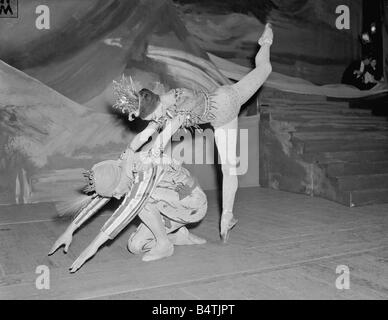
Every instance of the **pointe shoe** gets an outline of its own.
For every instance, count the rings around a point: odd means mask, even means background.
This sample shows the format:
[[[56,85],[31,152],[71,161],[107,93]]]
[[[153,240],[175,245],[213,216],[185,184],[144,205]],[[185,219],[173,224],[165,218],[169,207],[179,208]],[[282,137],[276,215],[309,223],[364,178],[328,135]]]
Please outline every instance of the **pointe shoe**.
[[[273,34],[272,25],[269,23],[268,22],[265,26],[265,27],[264,31],[262,35],[258,41],[259,45],[262,46],[263,44],[267,44],[272,45],[273,41]]]
[[[233,214],[231,213],[223,213],[221,219],[220,235],[224,243],[225,243],[228,241],[230,232],[235,226],[237,224],[238,220],[234,218]]]
[[[174,247],[172,243],[170,243],[166,246],[156,246],[146,253],[144,255],[142,259],[142,260],[146,262],[153,261],[168,257],[174,254]]]

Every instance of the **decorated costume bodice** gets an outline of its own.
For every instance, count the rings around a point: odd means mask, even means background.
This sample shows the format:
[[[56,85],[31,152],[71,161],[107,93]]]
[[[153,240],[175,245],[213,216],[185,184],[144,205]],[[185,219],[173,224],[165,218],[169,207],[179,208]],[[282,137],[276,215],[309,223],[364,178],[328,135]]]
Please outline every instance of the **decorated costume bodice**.
[[[174,118],[180,115],[183,116],[182,128],[198,127],[198,125],[210,122],[214,116],[210,112],[209,96],[207,92],[203,91],[192,90],[184,88],[180,88],[176,89],[173,89],[175,103],[164,110],[163,115],[155,121],[162,125],[164,124],[166,120]]]
[[[232,120],[237,117],[241,106],[239,96],[236,90],[231,86],[222,86],[210,93],[203,90],[192,90],[184,88],[172,89],[175,97],[175,103],[164,110],[163,115],[154,121],[162,125],[169,119],[175,118],[179,115],[183,116],[183,123],[181,127],[186,128],[192,127],[197,128],[201,124],[210,123],[216,127],[220,126]]]

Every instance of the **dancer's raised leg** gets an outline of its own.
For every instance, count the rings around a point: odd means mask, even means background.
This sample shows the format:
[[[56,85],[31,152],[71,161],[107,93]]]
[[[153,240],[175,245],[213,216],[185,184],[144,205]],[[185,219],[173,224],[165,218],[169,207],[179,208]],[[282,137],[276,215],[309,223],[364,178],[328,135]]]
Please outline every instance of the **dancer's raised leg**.
[[[272,44],[273,40],[273,33],[272,29],[271,24],[266,24],[264,31],[262,35],[258,41],[261,47],[257,54],[255,58],[255,63],[256,67],[239,81],[232,85],[239,94],[240,101],[240,105],[245,104],[257,91],[265,82],[272,71],[272,68],[270,60],[270,48]]]

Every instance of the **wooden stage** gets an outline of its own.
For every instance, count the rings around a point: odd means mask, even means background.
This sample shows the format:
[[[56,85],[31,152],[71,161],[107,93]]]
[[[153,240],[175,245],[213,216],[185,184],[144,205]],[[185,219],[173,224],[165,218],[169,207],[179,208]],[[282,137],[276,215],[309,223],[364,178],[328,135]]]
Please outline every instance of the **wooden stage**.
[[[388,205],[376,205],[351,209],[323,199],[259,188],[239,189],[235,210],[240,222],[233,231],[227,245],[222,244],[218,237],[218,207],[215,193],[209,193],[209,210],[206,219],[192,231],[207,239],[207,245],[188,247],[177,247],[173,256],[167,259],[148,263],[142,262],[140,257],[129,254],[126,248],[126,243],[131,227],[112,243],[105,247],[76,274],[69,274],[68,268],[79,254],[89,243],[107,218],[110,212],[104,212],[76,234],[67,256],[61,250],[49,258],[47,253],[53,243],[69,223],[55,217],[55,208],[50,204],[28,205],[17,207],[0,207],[0,299],[7,299],[388,299]],[[50,290],[36,290],[36,267],[44,264],[50,268]],[[350,268],[350,289],[341,291],[336,288],[336,268],[341,264]]]

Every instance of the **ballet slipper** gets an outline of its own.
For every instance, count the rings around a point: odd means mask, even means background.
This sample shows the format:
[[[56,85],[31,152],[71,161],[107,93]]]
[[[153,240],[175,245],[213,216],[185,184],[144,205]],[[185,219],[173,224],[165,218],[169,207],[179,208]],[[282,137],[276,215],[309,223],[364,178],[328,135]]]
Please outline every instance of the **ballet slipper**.
[[[127,244],[127,248],[129,252],[136,255],[144,253],[152,249],[155,245],[156,244],[155,239],[148,239],[142,246],[133,244],[132,242],[135,235],[135,233],[132,233],[130,237]]]
[[[139,247],[134,245],[133,243],[133,239],[136,234],[135,232],[130,235],[130,236],[127,243],[127,247],[128,251],[132,253],[133,254],[137,255],[141,253],[142,253],[140,248]]]
[[[239,220],[235,219],[232,212],[226,212],[224,211],[221,217],[220,235],[224,243],[225,243],[228,241],[230,233],[230,231],[234,228],[238,221]]]
[[[273,36],[272,25],[269,23],[268,22],[265,26],[265,27],[264,31],[262,35],[258,41],[259,45],[262,46],[263,44],[267,44],[272,45],[273,41]]]
[[[151,250],[144,254],[142,260],[146,262],[158,260],[164,258],[171,256],[174,252],[174,248],[173,243],[169,242],[164,245],[158,245],[154,246]]]
[[[174,234],[170,234],[169,237],[170,241],[175,245],[199,245],[204,244],[208,241],[195,235],[191,233],[190,233],[186,227],[182,227]]]

